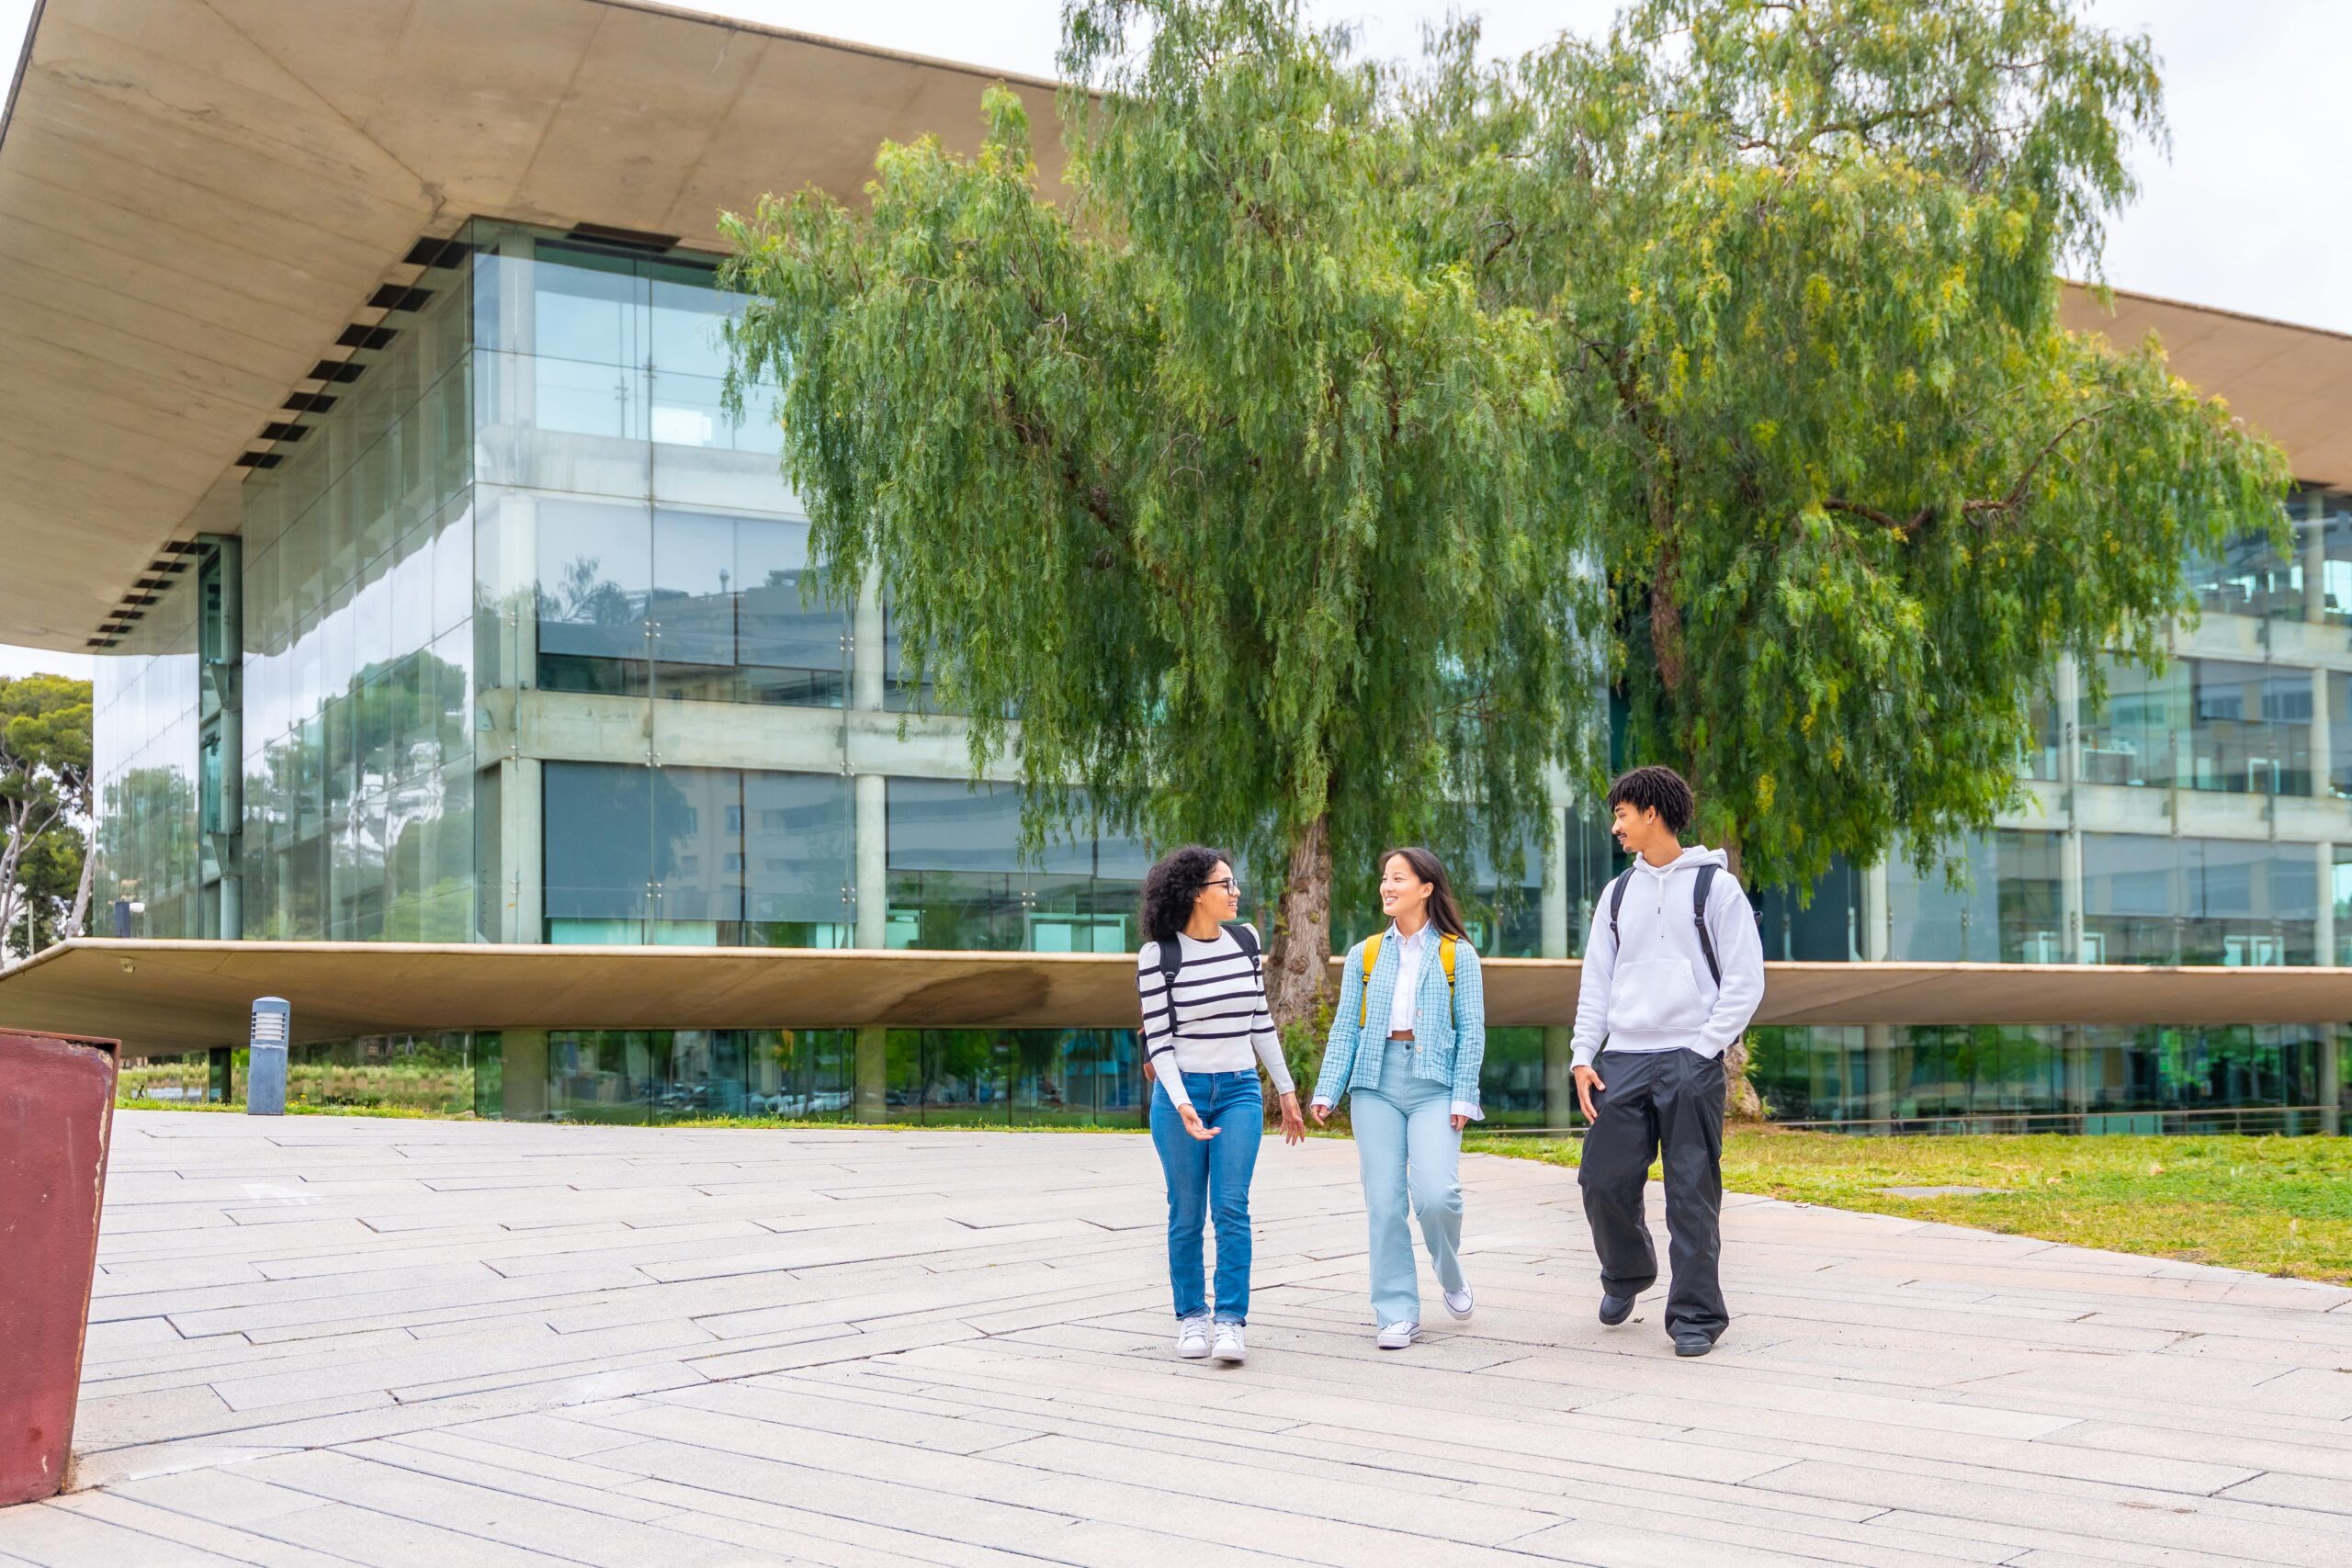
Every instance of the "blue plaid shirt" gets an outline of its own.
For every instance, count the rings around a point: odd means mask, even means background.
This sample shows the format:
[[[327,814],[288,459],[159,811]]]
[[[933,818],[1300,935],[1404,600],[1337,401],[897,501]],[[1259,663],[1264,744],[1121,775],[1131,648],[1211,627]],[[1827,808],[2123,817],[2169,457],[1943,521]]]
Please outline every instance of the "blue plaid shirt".
[[[1449,1084],[1453,1112],[1482,1120],[1479,1081],[1485,1046],[1483,992],[1478,956],[1467,941],[1457,940],[1453,998],[1435,950],[1425,952],[1415,993],[1415,1020],[1411,1070],[1417,1077]],[[1392,1042],[1387,1038],[1395,992],[1402,960],[1402,943],[1392,931],[1384,936],[1368,987],[1363,973],[1361,942],[1351,948],[1345,957],[1341,989],[1313,1097],[1314,1101],[1334,1106],[1348,1090],[1377,1087]]]

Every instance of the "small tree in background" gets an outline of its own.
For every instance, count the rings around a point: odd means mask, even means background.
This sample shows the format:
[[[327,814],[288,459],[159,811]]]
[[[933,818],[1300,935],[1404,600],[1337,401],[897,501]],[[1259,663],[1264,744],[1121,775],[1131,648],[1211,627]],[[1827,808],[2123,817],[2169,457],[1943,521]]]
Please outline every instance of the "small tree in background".
[[[1069,99],[1069,203],[1041,197],[1019,100],[992,89],[978,159],[954,157],[931,141],[884,148],[863,209],[811,191],[724,223],[740,251],[728,280],[756,297],[736,334],[738,388],[765,370],[783,380],[784,468],[812,516],[812,553],[838,594],[877,570],[910,660],[971,723],[976,772],[1013,740],[1034,832],[1061,822],[1078,800],[1163,842],[1204,838],[1284,869],[1268,957],[1269,1000],[1284,1025],[1309,1020],[1327,984],[1335,847],[1351,878],[1383,840],[1464,840],[1469,824],[1506,849],[1542,834],[1547,768],[1572,752],[1595,690],[1579,631],[1590,582],[1569,569],[1589,515],[1560,424],[1551,339],[1532,310],[1482,300],[1462,254],[1431,240],[1421,182],[1454,176],[1419,159],[1386,69],[1348,60],[1345,34],[1306,28],[1287,0],[1213,5],[1105,3],[1068,11],[1064,66],[1102,96]]]
[[[89,892],[83,827],[91,813],[92,682],[48,674],[0,679],[0,934],[28,956],[62,934],[77,934],[86,915]],[[34,927],[27,947],[25,925],[28,908]]]

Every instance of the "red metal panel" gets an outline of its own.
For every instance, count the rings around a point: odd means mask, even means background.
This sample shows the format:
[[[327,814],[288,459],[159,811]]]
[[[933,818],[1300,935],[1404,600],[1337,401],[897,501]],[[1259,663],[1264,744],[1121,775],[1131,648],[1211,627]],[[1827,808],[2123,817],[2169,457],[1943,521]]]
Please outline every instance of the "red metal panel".
[[[76,1403],[113,1106],[118,1047],[116,1042],[0,1032],[0,1506],[50,1496],[64,1483]]]

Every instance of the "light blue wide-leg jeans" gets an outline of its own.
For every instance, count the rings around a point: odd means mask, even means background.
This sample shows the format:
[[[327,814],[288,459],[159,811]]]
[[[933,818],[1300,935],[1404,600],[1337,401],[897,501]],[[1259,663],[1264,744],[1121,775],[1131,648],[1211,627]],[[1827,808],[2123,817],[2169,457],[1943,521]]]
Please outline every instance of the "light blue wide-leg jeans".
[[[1372,1299],[1378,1325],[1419,1321],[1421,1315],[1417,1265],[1407,1205],[1417,1216],[1441,1288],[1457,1292],[1464,1286],[1459,1254],[1463,1204],[1459,1176],[1460,1134],[1452,1127],[1450,1088],[1444,1083],[1414,1076],[1402,1041],[1388,1045],[1378,1089],[1353,1090],[1351,1115],[1367,1206]]]

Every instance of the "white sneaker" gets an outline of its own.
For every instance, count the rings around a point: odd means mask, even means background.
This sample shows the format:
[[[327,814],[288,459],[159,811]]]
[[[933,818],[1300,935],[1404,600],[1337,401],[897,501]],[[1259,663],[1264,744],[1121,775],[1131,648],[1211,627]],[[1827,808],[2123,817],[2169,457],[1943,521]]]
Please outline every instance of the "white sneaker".
[[[1419,1337],[1420,1326],[1417,1321],[1391,1323],[1379,1330],[1376,1339],[1377,1348],[1381,1349],[1403,1349]]]
[[[1238,1323],[1221,1322],[1215,1325],[1215,1337],[1214,1355],[1216,1359],[1223,1364],[1238,1365],[1245,1360],[1246,1353],[1241,1325]]]
[[[1456,1321],[1467,1321],[1473,1314],[1475,1303],[1472,1292],[1466,1285],[1458,1292],[1447,1291],[1442,1294],[1447,1313]]]
[[[1176,1341],[1176,1354],[1182,1359],[1203,1359],[1210,1355],[1209,1324],[1205,1317],[1193,1317],[1180,1320]]]

